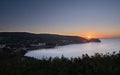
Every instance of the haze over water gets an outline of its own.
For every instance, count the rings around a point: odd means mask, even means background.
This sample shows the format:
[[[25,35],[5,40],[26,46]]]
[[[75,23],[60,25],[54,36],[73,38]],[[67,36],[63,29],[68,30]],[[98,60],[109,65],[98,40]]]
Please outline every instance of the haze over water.
[[[94,55],[96,53],[101,53],[105,54],[109,52],[110,53],[115,52],[113,51],[119,52],[120,50],[120,38],[116,39],[99,39],[103,42],[99,43],[91,42],[92,43],[79,44],[75,44],[63,46],[59,46],[54,48],[46,49],[42,49],[30,51],[25,54],[25,56],[32,57],[39,59],[43,58],[44,57],[48,57],[46,58],[53,57],[62,57],[60,56],[65,55],[63,56],[68,58],[75,57],[80,57],[83,55],[81,54],[86,54],[86,53],[91,56],[92,55]]]

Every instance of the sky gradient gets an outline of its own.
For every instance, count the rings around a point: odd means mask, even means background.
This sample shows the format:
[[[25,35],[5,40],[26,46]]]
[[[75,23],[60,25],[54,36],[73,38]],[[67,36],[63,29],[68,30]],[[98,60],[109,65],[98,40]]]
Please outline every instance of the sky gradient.
[[[60,34],[65,35],[74,35],[81,36],[85,37],[89,35],[89,36],[101,38],[102,37],[120,37],[120,0],[0,0],[0,32],[23,32],[42,33]]]

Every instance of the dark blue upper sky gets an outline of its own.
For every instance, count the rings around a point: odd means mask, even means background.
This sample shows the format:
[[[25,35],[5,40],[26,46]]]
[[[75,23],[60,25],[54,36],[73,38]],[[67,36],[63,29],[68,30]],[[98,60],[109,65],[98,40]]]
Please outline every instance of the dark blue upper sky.
[[[76,35],[83,35],[81,36],[89,35],[93,35],[97,37],[108,36],[120,36],[120,0],[0,0],[0,32],[7,31],[18,31],[25,32],[44,33],[55,33],[59,34]]]

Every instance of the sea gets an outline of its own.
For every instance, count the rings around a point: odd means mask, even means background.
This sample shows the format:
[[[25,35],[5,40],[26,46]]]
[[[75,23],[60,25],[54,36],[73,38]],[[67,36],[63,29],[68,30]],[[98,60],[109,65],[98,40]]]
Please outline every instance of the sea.
[[[89,54],[87,55],[92,56],[96,53],[108,54],[112,54],[114,52],[118,53],[120,50],[120,38],[110,38],[108,39],[100,39],[101,41],[101,43],[94,42],[79,44],[73,44],[62,46],[58,46],[54,48],[44,49],[31,50],[26,53],[25,56],[30,57],[37,58],[35,59],[40,59],[52,57],[52,58],[56,57],[60,57],[63,56],[67,58],[73,58],[82,57],[83,54]]]

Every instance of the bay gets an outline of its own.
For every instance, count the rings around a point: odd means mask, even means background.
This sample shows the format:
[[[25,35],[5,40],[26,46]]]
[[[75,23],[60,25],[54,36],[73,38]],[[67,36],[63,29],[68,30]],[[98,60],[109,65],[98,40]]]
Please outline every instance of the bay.
[[[92,42],[88,43],[80,44],[74,44],[62,46],[54,47],[56,48],[45,49],[41,49],[28,51],[25,55],[25,56],[32,57],[39,59],[53,57],[61,57],[63,55],[65,57],[69,58],[74,57],[72,58],[77,57],[81,57],[83,53],[84,54],[88,54],[90,56],[94,55],[96,53],[100,53],[105,54],[109,52],[110,53],[115,52],[113,51],[119,52],[120,50],[120,38],[115,39],[111,38],[113,39],[100,39],[101,41],[101,43]]]

